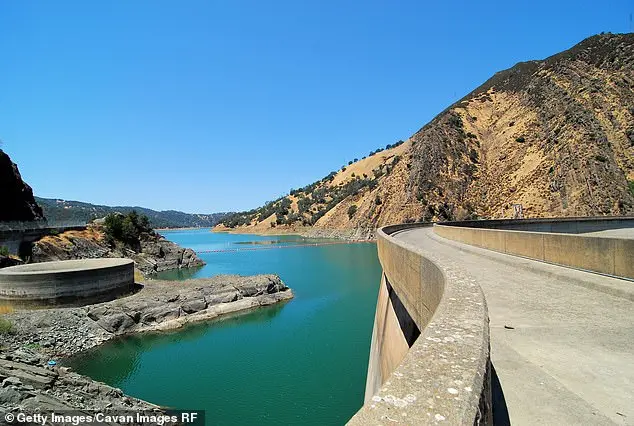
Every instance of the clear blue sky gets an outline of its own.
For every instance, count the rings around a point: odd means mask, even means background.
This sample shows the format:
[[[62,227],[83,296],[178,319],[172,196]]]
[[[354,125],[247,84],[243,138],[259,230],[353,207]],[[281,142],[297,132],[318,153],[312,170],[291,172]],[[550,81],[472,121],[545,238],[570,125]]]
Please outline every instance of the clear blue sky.
[[[112,205],[139,205],[151,208],[203,212],[249,209],[325,176],[349,160],[411,135],[446,107],[483,82],[495,72],[524,60],[545,58],[599,32],[631,32],[632,1],[386,1],[299,0],[277,1],[47,1],[0,1],[0,139],[37,195]]]

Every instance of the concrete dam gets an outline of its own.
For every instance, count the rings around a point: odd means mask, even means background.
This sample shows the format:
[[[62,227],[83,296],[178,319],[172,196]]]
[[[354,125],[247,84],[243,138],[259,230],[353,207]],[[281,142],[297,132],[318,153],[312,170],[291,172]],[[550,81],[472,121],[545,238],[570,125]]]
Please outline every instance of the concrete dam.
[[[634,413],[634,317],[634,218],[575,218],[458,222],[438,224],[407,224],[384,227],[377,232],[378,253],[383,272],[376,311],[367,380],[365,406],[349,421],[351,425],[382,424],[631,424]]]

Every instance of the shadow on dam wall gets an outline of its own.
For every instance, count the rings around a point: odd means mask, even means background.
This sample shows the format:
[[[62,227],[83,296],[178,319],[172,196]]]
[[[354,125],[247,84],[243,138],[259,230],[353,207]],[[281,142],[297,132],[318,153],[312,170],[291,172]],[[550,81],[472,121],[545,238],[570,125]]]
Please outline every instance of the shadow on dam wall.
[[[506,400],[498,375],[490,360],[490,346],[488,310],[480,284],[462,269],[459,261],[432,251],[434,246],[424,243],[429,231],[398,237],[399,233],[417,228],[433,227],[432,233],[450,240],[507,254],[618,278],[634,279],[634,239],[630,238],[628,232],[608,232],[612,230],[634,229],[634,217],[538,219],[404,224],[385,227],[377,231],[377,246],[383,273],[373,331],[367,380],[365,404],[350,421],[351,426],[381,423],[396,416],[405,416],[413,425],[444,422],[448,424],[509,425],[510,421]],[[433,401],[432,406],[415,401]],[[420,330],[420,336],[415,337],[414,329]]]
[[[506,402],[502,386],[493,364],[491,364],[491,382],[492,404],[492,410],[493,426],[510,426],[510,419]]]
[[[383,227],[377,233],[377,246],[383,273],[377,304],[367,377],[365,404],[348,423],[352,425],[380,424],[392,416],[404,415],[411,424],[424,424],[442,421],[452,424],[492,424],[492,409],[491,368],[489,358],[489,340],[488,313],[482,290],[467,274],[454,264],[393,237],[400,231],[414,227],[431,226],[423,224]],[[470,390],[457,399],[448,389],[454,392],[455,382]],[[434,411],[439,416],[430,418],[425,404],[416,402],[434,400]]]

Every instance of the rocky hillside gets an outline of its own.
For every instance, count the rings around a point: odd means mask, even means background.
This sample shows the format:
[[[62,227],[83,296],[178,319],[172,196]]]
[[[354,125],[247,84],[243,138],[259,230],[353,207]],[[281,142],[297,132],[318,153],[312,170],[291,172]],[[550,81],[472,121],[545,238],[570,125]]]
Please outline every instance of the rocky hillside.
[[[172,210],[158,211],[141,207],[96,205],[84,202],[34,197],[38,204],[42,207],[49,224],[53,225],[71,223],[85,223],[92,219],[104,217],[109,214],[117,212],[124,214],[134,210],[148,217],[153,228],[177,228],[200,227],[212,227],[219,223],[228,213],[192,214]]]
[[[56,235],[49,235],[36,242],[32,249],[32,262],[38,262],[90,258],[117,257],[126,257],[135,261],[135,267],[145,275],[168,270],[195,267],[205,265],[192,249],[181,247],[154,232],[142,232],[133,244],[124,244],[119,241],[113,241],[107,237],[103,224],[96,223],[89,225],[85,231],[69,231]]]
[[[617,215],[634,215],[634,34],[592,36],[566,51],[546,59],[520,63],[510,69],[500,72],[455,104],[449,107],[403,143],[399,142],[330,174],[321,180],[291,193],[260,208],[228,217],[216,229],[243,232],[295,231],[309,227],[322,233],[328,230],[361,230],[361,236],[379,226],[398,222],[513,217],[512,204],[522,204],[526,217]]]
[[[34,199],[31,187],[22,180],[20,173],[16,164],[12,162],[9,156],[0,149],[0,222],[5,221],[28,221],[41,220],[44,218],[42,209],[38,205]]]

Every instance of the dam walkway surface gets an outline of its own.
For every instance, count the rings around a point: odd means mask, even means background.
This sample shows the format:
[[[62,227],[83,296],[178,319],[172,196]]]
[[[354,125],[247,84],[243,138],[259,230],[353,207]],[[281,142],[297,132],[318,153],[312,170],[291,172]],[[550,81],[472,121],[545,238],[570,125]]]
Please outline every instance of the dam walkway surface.
[[[503,254],[448,240],[435,234],[432,228],[418,228],[393,233],[395,238],[431,251],[460,265],[481,285],[485,295],[490,317],[491,359],[494,371],[493,388],[498,380],[501,391],[494,398],[494,424],[533,425],[593,425],[634,424],[634,282]]]

